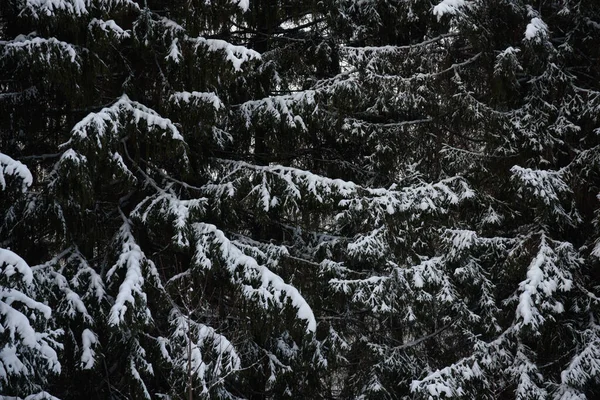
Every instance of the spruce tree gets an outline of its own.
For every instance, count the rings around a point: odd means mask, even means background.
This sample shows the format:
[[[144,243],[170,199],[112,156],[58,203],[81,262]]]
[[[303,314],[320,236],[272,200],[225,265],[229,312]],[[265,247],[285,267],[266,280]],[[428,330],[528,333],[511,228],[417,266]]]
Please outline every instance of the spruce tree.
[[[314,355],[316,322],[314,313],[294,283],[292,272],[280,266],[279,259],[289,255],[284,247],[268,242],[268,211],[264,206],[265,194],[254,187],[257,181],[277,185],[267,205],[277,206],[276,195],[289,208],[305,192],[315,191],[306,172],[268,165],[266,128],[257,122],[254,129],[239,123],[240,117],[260,121],[265,110],[257,103],[277,90],[286,91],[267,53],[275,49],[267,35],[303,35],[295,29],[279,32],[282,23],[304,19],[312,5],[292,4],[279,7],[235,1],[158,3],[66,1],[10,1],[3,4],[2,78],[3,86],[2,130],[3,172],[7,181],[31,171],[22,184],[32,189],[3,198],[2,246],[12,249],[4,263],[7,272],[26,264],[11,251],[21,254],[39,275],[40,295],[53,311],[48,327],[39,326],[57,336],[58,359],[26,390],[10,384],[0,386],[3,395],[27,396],[42,389],[60,398],[79,398],[89,394],[98,398],[246,398],[270,396],[311,397],[321,385],[314,371],[324,362]],[[40,347],[7,321],[12,347],[20,342]],[[38,303],[23,297],[24,305],[38,311]],[[3,281],[3,286],[15,291],[19,284]],[[319,192],[331,187],[329,180],[318,188]],[[31,273],[21,280],[31,284]],[[48,308],[43,308],[45,319],[50,319]]]
[[[341,202],[347,208],[337,216],[340,227],[359,235],[343,243],[344,274],[329,281],[340,295],[340,331],[348,344],[342,398],[593,398],[597,391],[594,282],[594,221],[596,173],[581,157],[591,162],[595,149],[597,85],[589,77],[597,75],[598,50],[588,47],[595,31],[597,15],[586,2],[551,2],[539,8],[528,2],[443,1],[431,9],[417,2],[381,2],[340,3],[339,24],[350,26],[341,51],[347,73],[339,75],[330,86],[330,107],[339,93],[346,108],[335,112],[344,140],[364,141],[357,151],[366,151],[362,173],[374,171],[372,182],[356,180],[368,186],[365,195]],[[402,26],[396,36],[394,24],[385,25],[387,15],[401,15]],[[387,190],[378,189],[370,182],[391,184]]]
[[[248,0],[180,1],[9,0],[0,4],[0,297],[1,314],[0,394],[22,398],[328,398],[359,399],[446,398],[591,399],[598,395],[599,351],[597,266],[600,253],[598,196],[599,56],[596,44],[600,17],[593,0],[554,0],[539,4],[525,0],[488,1],[444,0],[433,5],[419,0],[327,1],[319,2]]]

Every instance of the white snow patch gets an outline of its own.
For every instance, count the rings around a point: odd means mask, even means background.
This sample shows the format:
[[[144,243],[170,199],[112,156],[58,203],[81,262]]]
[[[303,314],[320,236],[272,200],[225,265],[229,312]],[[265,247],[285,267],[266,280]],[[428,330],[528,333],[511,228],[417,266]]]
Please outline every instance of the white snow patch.
[[[252,60],[261,58],[261,55],[255,51],[242,46],[233,45],[223,40],[217,39],[208,39],[200,37],[192,40],[196,43],[196,47],[202,45],[207,46],[210,51],[224,51],[226,55],[226,59],[231,62],[236,71],[240,71],[242,63]]]
[[[97,335],[89,329],[85,329],[82,333],[82,347],[83,349],[81,357],[81,365],[83,369],[92,369],[95,363],[95,352],[93,348],[97,343],[98,341]]]
[[[216,111],[224,107],[224,105],[219,97],[213,92],[201,92],[193,91],[191,92],[184,91],[180,92],[176,92],[169,98],[177,104],[184,103],[194,103],[198,101],[200,102],[213,104],[212,105]]]
[[[172,41],[169,51],[169,52],[165,58],[167,60],[171,59],[171,60],[177,64],[179,64],[182,59],[182,54],[179,48],[178,41],[180,40],[176,38]]]
[[[88,27],[91,28],[96,26],[105,32],[114,34],[117,38],[121,39],[125,39],[131,36],[129,30],[123,30],[114,20],[110,20],[106,21],[95,18],[90,21]]]
[[[33,181],[33,177],[31,173],[27,167],[19,161],[15,160],[8,156],[4,154],[0,153],[0,189],[2,190],[6,189],[5,175],[9,175],[17,177],[22,180],[22,191],[26,191],[28,187],[32,186]]]
[[[433,14],[437,16],[438,21],[445,15],[456,15],[466,4],[466,0],[444,0],[433,8]]]
[[[548,35],[548,27],[546,23],[542,19],[538,17],[534,17],[526,27],[525,36],[525,40],[534,40],[539,42]]]
[[[248,11],[249,9],[249,0],[231,0],[232,3],[237,4],[240,9],[244,12]]]
[[[132,121],[137,125],[143,120],[149,129],[158,128],[171,133],[172,139],[181,141],[185,140],[177,128],[170,119],[162,117],[155,111],[135,101],[130,100],[128,96],[124,94],[120,99],[111,106],[104,108],[98,112],[89,114],[74,126],[71,139],[61,146],[70,145],[73,139],[85,140],[89,137],[88,133],[93,133],[96,139],[96,145],[102,148],[102,138],[109,134],[116,136],[119,134],[119,117],[124,114],[130,117]]]
[[[125,315],[128,308],[128,304],[132,307],[138,306],[145,307],[146,299],[146,295],[143,289],[144,284],[143,267],[143,263],[146,262],[146,258],[139,245],[135,242],[128,223],[126,221],[122,226],[119,233],[119,237],[122,241],[121,253],[118,260],[107,273],[107,280],[110,280],[114,274],[119,269],[125,269],[126,273],[125,277],[119,288],[117,297],[110,311],[109,320],[109,325],[118,326],[125,321]],[[142,304],[135,299],[138,297]]]

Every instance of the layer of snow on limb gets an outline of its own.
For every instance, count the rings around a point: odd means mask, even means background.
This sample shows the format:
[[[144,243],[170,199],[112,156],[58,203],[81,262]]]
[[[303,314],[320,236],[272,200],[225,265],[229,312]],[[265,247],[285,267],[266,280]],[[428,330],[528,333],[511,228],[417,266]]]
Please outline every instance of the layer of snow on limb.
[[[592,323],[589,328],[581,333],[585,347],[581,345],[576,355],[571,360],[569,364],[561,373],[561,385],[563,390],[567,390],[571,386],[585,386],[590,381],[597,377],[600,372],[600,326]],[[587,399],[587,397],[572,397],[574,400]],[[559,399],[571,399],[571,397],[562,397]]]
[[[82,346],[81,365],[82,369],[90,369],[94,367],[95,361],[95,352],[93,348],[97,344],[98,339],[95,333],[88,329],[85,329],[82,333]]]
[[[244,12],[248,11],[249,7],[249,0],[231,0],[232,3],[237,4],[240,9]]]
[[[173,238],[174,242],[180,247],[187,247],[189,244],[185,231],[188,224],[188,220],[191,212],[204,210],[204,205],[208,199],[202,198],[182,200],[172,193],[161,191],[154,197],[148,197],[135,208],[132,214],[141,218],[142,222],[146,223],[152,212],[157,212],[171,220],[175,231]]]
[[[16,273],[20,273],[22,276],[21,280],[27,285],[31,284],[33,280],[33,274],[31,269],[27,263],[19,256],[13,252],[9,250],[0,248],[0,267],[4,269],[0,270],[3,275],[10,277]]]
[[[516,180],[525,188],[529,190],[533,196],[544,202],[548,206],[556,203],[560,200],[560,194],[572,192],[570,188],[563,178],[561,171],[545,170],[534,170],[529,168],[525,168],[515,165],[509,170],[513,175],[511,179]],[[518,192],[522,192],[521,187]]]
[[[600,237],[598,240],[597,238],[594,248],[591,253],[592,255],[598,258],[600,258]]]
[[[174,36],[183,34],[185,41],[193,44],[197,48],[201,46],[207,47],[209,51],[215,52],[224,51],[226,55],[226,59],[232,63],[235,70],[237,71],[241,70],[242,63],[255,59],[260,59],[261,57],[260,53],[242,46],[232,44],[226,41],[218,39],[209,39],[202,37],[191,37],[185,33],[186,29],[176,22],[163,16],[157,23],[162,25],[171,32]]]
[[[19,161],[15,160],[8,156],[4,154],[0,153],[0,189],[4,190],[6,187],[5,175],[9,175],[14,176],[21,178],[22,182],[22,190],[25,191],[33,182],[33,178],[31,173],[27,167]]]
[[[438,398],[452,398],[461,397],[465,394],[460,384],[460,380],[455,379],[458,377],[465,381],[479,379],[483,376],[483,372],[478,362],[471,357],[461,359],[456,363],[442,369],[439,369],[431,373],[422,380],[413,380],[410,387],[411,392],[418,393],[429,394],[429,399]]]
[[[206,375],[207,371],[213,377],[219,377],[228,374],[241,368],[241,360],[233,344],[224,336],[220,334],[213,328],[197,322],[193,321],[189,317],[174,309],[171,316],[171,323],[175,328],[173,334],[173,338],[179,338],[184,340],[184,344],[191,340],[191,351],[189,360],[186,356],[179,360],[184,362],[178,365],[183,368],[187,368],[188,361],[191,362],[192,369],[202,382],[203,387],[207,386]],[[216,360],[207,364],[203,356],[203,352],[210,346],[216,354]],[[165,359],[172,359],[167,350],[166,343],[161,345],[161,351]],[[210,354],[210,349],[206,352]]]
[[[35,18],[39,17],[39,13],[49,16],[53,15],[58,11],[65,12],[69,14],[73,14],[80,16],[88,13],[87,6],[89,6],[90,0],[27,0],[25,8],[30,11]]]
[[[72,163],[72,164],[77,165],[83,164],[87,162],[87,158],[85,156],[78,153],[75,150],[71,149],[66,150],[61,156],[57,165],[67,160]]]
[[[82,283],[81,281],[82,277],[86,275],[89,276],[89,286],[85,296],[92,296],[99,302],[104,299],[105,293],[104,285],[101,277],[88,263],[84,256],[76,248],[67,261],[69,263],[77,263],[77,272],[71,281],[81,287]]]
[[[48,55],[44,58],[49,65],[51,62],[50,54],[58,53],[70,59],[70,61],[78,67],[80,66],[77,60],[78,56],[76,48],[72,44],[52,38],[45,39],[47,38],[36,37],[32,38],[28,36],[20,35],[13,40],[8,42],[0,42],[0,43],[5,45],[5,55],[10,54],[10,52],[22,51],[26,52],[30,55],[38,55],[38,50],[41,48],[46,47],[45,51]]]
[[[137,302],[135,297],[138,296],[144,305],[146,301],[146,295],[143,288],[145,282],[142,269],[146,258],[139,245],[135,242],[128,223],[126,221],[122,226],[119,233],[119,239],[123,241],[120,255],[118,260],[112,268],[107,272],[107,279],[110,280],[116,271],[122,269],[126,270],[125,278],[119,288],[119,292],[110,311],[109,322],[110,325],[117,326],[125,321],[125,314],[128,308],[127,303],[135,308]]]
[[[34,18],[38,18],[42,15],[48,16],[52,16],[59,12],[81,16],[89,13],[88,7],[92,5],[92,0],[27,0],[24,8],[30,12]],[[120,5],[125,5],[139,10],[139,5],[132,0],[96,0],[94,5],[95,7],[104,6],[108,8],[114,7]]]
[[[53,333],[37,332],[29,321],[35,321],[37,317],[32,311],[38,311],[44,319],[48,320],[51,316],[51,308],[37,301],[24,292],[10,287],[0,286],[0,319],[2,319],[1,331],[6,342],[0,350],[0,381],[7,381],[7,375],[30,375],[34,373],[22,360],[35,352],[44,362],[49,371],[59,373],[61,368],[56,351],[50,345],[53,339],[47,340]],[[15,276],[29,288],[33,288],[33,272],[27,263],[18,255],[8,249],[0,249],[0,274],[4,275],[9,278],[18,272],[22,276]],[[14,303],[20,303],[24,307],[13,308]],[[57,329],[54,334],[61,333]]]
[[[170,59],[177,64],[179,64],[182,59],[182,54],[178,44],[179,40],[178,38],[174,38],[170,46],[169,52],[166,57],[165,55],[165,60],[169,60]]]
[[[161,25],[171,33],[174,37],[179,36],[183,36],[183,41],[190,43],[197,49],[202,46],[213,52],[225,52],[225,58],[233,64],[233,68],[237,71],[241,70],[242,64],[247,61],[253,60],[257,60],[261,58],[260,53],[243,46],[238,46],[220,39],[209,39],[202,37],[192,37],[187,34],[185,28],[176,22],[168,18],[163,17],[159,20],[152,23]]]
[[[71,144],[74,138],[83,139],[88,139],[88,132],[95,133],[97,145],[102,148],[101,138],[108,133],[112,133],[115,137],[119,132],[119,116],[124,113],[130,116],[135,124],[139,124],[143,120],[149,129],[158,128],[170,132],[172,139],[183,141],[183,137],[177,128],[170,119],[163,117],[151,108],[147,107],[140,103],[130,100],[128,96],[124,94],[120,99],[111,106],[104,108],[98,112],[89,114],[74,126],[72,130],[72,138],[61,146],[66,146]]]
[[[444,0],[433,8],[433,14],[437,16],[439,21],[444,15],[454,15],[458,13],[460,9],[466,5],[466,0]]]
[[[190,92],[186,91],[176,92],[172,95],[170,99],[179,105],[181,102],[185,103],[189,103],[199,101],[204,103],[208,103],[212,104],[216,111],[224,107],[224,105],[218,96],[213,92],[200,92],[194,91]]]
[[[293,108],[304,103],[308,105],[315,104],[315,97],[316,91],[312,90],[307,90],[286,95],[271,96],[258,100],[254,100],[243,103],[239,108],[246,122],[246,127],[250,127],[254,113],[258,110],[265,115],[269,115],[275,118],[279,121],[285,120],[288,126],[293,127],[297,124],[301,126],[303,130],[307,130],[306,126],[301,116],[295,114]]]
[[[255,59],[260,59],[261,55],[257,52],[243,46],[233,45],[231,43],[218,39],[208,39],[200,37],[193,40],[196,42],[196,46],[203,45],[207,46],[210,51],[217,51],[221,50],[225,52],[227,60],[231,62],[236,71],[240,71],[242,63]]]
[[[122,39],[128,38],[131,36],[129,30],[123,30],[114,20],[110,20],[106,21],[95,18],[90,21],[88,27],[90,28],[96,26],[107,33],[112,32],[117,38]]]
[[[565,292],[571,290],[573,284],[570,272],[562,270],[558,264],[558,256],[554,250],[550,247],[545,235],[542,235],[539,251],[528,267],[526,280],[522,281],[519,286],[521,293],[519,297],[519,303],[516,310],[516,317],[522,319],[522,325],[530,325],[535,328],[543,323],[546,319],[542,313],[544,311],[551,311],[555,313],[560,313],[564,312],[564,305],[553,297],[557,291]]]
[[[548,32],[548,26],[543,20],[538,17],[534,17],[526,27],[525,36],[525,40],[535,40],[539,42],[543,37],[547,36]]]
[[[302,197],[299,185],[304,186],[319,202],[323,201],[321,194],[328,194],[337,193],[343,197],[349,196],[357,190],[358,186],[351,181],[344,181],[340,179],[333,179],[312,173],[306,170],[278,165],[264,166],[259,166],[241,161],[220,159],[219,162],[228,165],[236,170],[241,169],[245,169],[252,170],[258,173],[267,174],[278,177],[288,186],[287,191],[292,197],[299,199]]]
[[[256,273],[261,282],[261,294],[265,295],[265,292],[275,292],[275,294],[283,293],[291,302],[293,306],[297,308],[297,317],[308,322],[307,331],[311,332],[315,332],[316,328],[316,320],[313,312],[310,306],[295,287],[284,282],[283,279],[263,265],[259,265],[255,259],[246,255],[226,237],[224,233],[215,226],[210,224],[201,223],[197,223],[192,226],[199,236],[210,235],[214,236],[215,242],[219,244],[222,255],[227,260],[230,270],[234,270],[236,266],[243,266],[247,268],[252,272]],[[269,297],[276,301],[278,296],[271,293]]]

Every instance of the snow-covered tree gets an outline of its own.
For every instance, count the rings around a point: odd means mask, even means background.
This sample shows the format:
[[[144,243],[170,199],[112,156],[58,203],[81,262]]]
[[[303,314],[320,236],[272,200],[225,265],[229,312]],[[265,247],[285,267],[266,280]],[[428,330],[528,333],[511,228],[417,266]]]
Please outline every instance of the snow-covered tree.
[[[344,398],[460,397],[465,398],[542,398],[595,397],[598,377],[590,349],[591,327],[596,319],[594,259],[597,171],[595,161],[597,124],[597,49],[590,45],[597,30],[598,16],[590,2],[550,2],[542,7],[526,1],[443,1],[431,8],[427,2],[339,2],[330,9],[332,32],[342,44],[338,50],[340,73],[311,86],[318,132],[326,132],[321,149],[332,149],[322,173],[350,179],[357,184],[338,203],[339,212],[322,226],[328,231],[315,238],[314,262],[321,266],[321,276],[329,281],[325,321],[340,340],[338,368],[330,371]],[[587,375],[570,373],[585,348]]]
[[[597,269],[600,255],[599,160],[600,53],[594,40],[600,31],[600,13],[592,0],[526,1],[443,0],[435,3],[419,0],[326,1],[202,0],[164,2],[124,0],[6,0],[0,6],[0,231],[3,305],[2,335],[24,368],[5,368],[0,394],[37,398],[173,398],[357,398],[361,399],[454,398],[584,399],[598,396],[599,347]]]
[[[286,31],[279,26],[309,18],[312,5],[294,4],[283,6],[236,1],[152,3],[128,1],[27,1],[4,2],[1,45],[3,121],[0,144],[11,157],[2,154],[1,187],[13,190],[2,201],[2,245],[23,254],[39,275],[36,285],[50,326],[65,330],[56,343],[62,373],[47,380],[42,373],[31,385],[61,398],[79,398],[93,391],[97,397],[154,398],[158,397],[239,398],[267,392],[295,397],[318,391],[320,382],[315,372],[321,360],[314,357],[316,320],[311,307],[293,281],[293,273],[280,269],[276,257],[289,256],[285,247],[271,246],[250,215],[264,211],[262,194],[252,187],[255,178],[279,184],[272,194],[283,202],[300,198],[281,183],[285,182],[308,194],[308,172],[292,169],[290,180],[278,167],[261,169],[264,162],[258,154],[263,133],[238,123],[241,109],[249,119],[258,120],[263,110],[249,105],[287,87],[281,86],[273,61],[261,56],[275,47],[263,44],[263,34],[273,35],[273,41],[285,40],[284,36],[302,36],[302,28]],[[253,153],[259,166],[244,162]],[[19,286],[2,282],[6,290],[18,290]],[[299,385],[295,372],[307,376]],[[24,305],[35,309],[33,299]],[[318,189],[328,191],[329,182]]]

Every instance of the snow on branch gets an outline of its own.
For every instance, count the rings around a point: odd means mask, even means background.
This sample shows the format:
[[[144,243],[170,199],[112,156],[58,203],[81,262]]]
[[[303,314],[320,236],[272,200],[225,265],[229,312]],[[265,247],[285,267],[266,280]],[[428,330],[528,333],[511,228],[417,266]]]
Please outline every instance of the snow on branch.
[[[182,103],[189,104],[196,106],[203,104],[210,104],[217,111],[224,108],[224,104],[217,95],[213,92],[199,92],[195,91],[191,92],[183,91],[181,92],[176,92],[170,96],[170,100],[177,105],[181,105]]]
[[[106,33],[113,35],[120,40],[129,38],[131,36],[131,32],[128,30],[123,30],[114,20],[110,20],[106,21],[99,19],[95,18],[90,21],[87,27],[91,30],[93,28],[97,28]]]
[[[224,167],[224,177],[216,184],[205,185],[202,190],[212,195],[232,197],[236,192],[236,188],[240,180],[250,181],[252,185],[249,195],[256,199],[257,205],[260,209],[267,211],[281,204],[297,208],[299,207],[298,202],[307,195],[322,203],[333,197],[346,197],[353,193],[357,187],[353,182],[349,182],[338,179],[333,179],[314,174],[308,171],[279,165],[261,166],[240,161],[220,159],[216,161]]]
[[[476,398],[484,393],[488,393],[508,384],[506,375],[508,366],[513,365],[516,356],[510,351],[511,343],[511,330],[502,332],[497,338],[489,342],[482,341],[475,339],[475,344],[471,355],[465,357],[446,367],[430,372],[423,378],[413,380],[410,388],[411,392],[422,394],[430,399],[463,398]]]
[[[0,41],[0,48],[4,47],[4,56],[21,58],[25,55],[36,57],[40,61],[44,63],[49,67],[54,67],[56,58],[66,60],[73,64],[79,69],[80,67],[80,57],[75,46],[69,43],[53,38],[48,39],[39,37],[32,38],[24,35],[20,35],[10,42]]]
[[[167,358],[172,360],[174,366],[185,372],[190,365],[192,374],[200,381],[202,388],[202,393],[208,393],[213,386],[224,383],[222,378],[241,369],[241,360],[234,346],[224,335],[220,334],[213,328],[197,322],[182,313],[177,309],[173,309],[170,316],[170,324],[173,331],[169,345],[172,349],[177,344],[181,344],[176,355],[169,355],[166,345],[164,347]]]
[[[376,225],[385,220],[386,215],[392,215],[396,213],[408,213],[411,219],[418,219],[422,214],[435,213],[446,213],[450,205],[456,205],[465,200],[474,197],[475,194],[461,177],[452,177],[433,183],[420,182],[412,185],[399,188],[395,185],[387,189],[383,188],[366,188],[358,192],[361,194],[354,198],[341,200],[340,205],[347,208],[345,212],[338,215],[338,219],[347,216],[348,212],[361,213],[366,209]]]
[[[80,358],[81,365],[82,369],[92,369],[96,361],[96,353],[94,349],[98,342],[98,338],[95,333],[88,329],[84,329],[82,333],[82,354]]]
[[[89,299],[93,299],[99,303],[104,297],[104,286],[101,278],[97,272],[88,264],[86,260],[76,247],[72,247],[65,250],[47,262],[31,267],[38,281],[43,284],[44,288],[55,288],[63,294],[64,298],[58,310],[59,314],[71,319],[79,315],[85,323],[93,324],[93,319],[88,311],[85,301]],[[70,279],[67,277],[70,272],[75,272]],[[84,289],[83,294],[79,294],[80,289]]]
[[[307,90],[286,95],[272,96],[258,100],[254,100],[243,103],[239,107],[240,112],[247,128],[252,125],[252,120],[255,116],[257,112],[261,115],[268,116],[275,119],[275,121],[280,122],[285,121],[286,125],[293,128],[300,126],[305,132],[307,128],[301,116],[294,112],[293,108],[308,105],[315,105],[315,90]]]
[[[93,320],[88,311],[86,306],[78,293],[72,290],[70,283],[64,275],[57,271],[50,269],[40,281],[45,282],[46,284],[55,286],[64,295],[64,300],[61,304],[60,311],[71,319],[77,315],[81,315],[84,321],[91,323]]]
[[[33,274],[31,269],[27,263],[19,256],[13,252],[9,250],[0,248],[0,262],[3,267],[1,274],[9,278],[18,273],[22,276],[19,279],[23,281],[25,285],[30,286],[33,281]]]
[[[475,357],[469,357],[449,366],[431,373],[423,379],[413,381],[410,388],[412,392],[420,392],[428,394],[430,399],[441,398],[449,398],[462,397],[466,395],[462,385],[466,382],[474,380],[479,380],[483,377],[483,372]]]
[[[407,52],[433,45],[439,46],[440,42],[444,43],[449,41],[458,34],[454,33],[447,33],[413,44],[407,45],[363,46],[359,47],[355,46],[349,46],[345,45],[341,47],[341,51],[345,55],[354,63],[363,63],[375,57],[397,56],[406,54]]]
[[[144,290],[145,278],[145,269],[148,268],[152,272],[155,268],[151,260],[147,259],[140,247],[135,241],[128,221],[125,220],[119,231],[117,240],[121,242],[121,247],[117,261],[107,273],[107,281],[113,281],[117,271],[125,270],[125,276],[119,288],[117,296],[111,308],[109,315],[109,325],[118,326],[124,323],[127,310],[129,309],[143,320],[149,320],[151,317],[150,312],[146,307],[147,296]]]
[[[343,293],[347,295],[351,295],[351,301],[358,304],[365,304],[375,313],[384,313],[396,311],[396,304],[388,304],[388,297],[386,296],[390,291],[390,278],[387,276],[373,276],[363,279],[340,279],[334,278],[329,281],[329,286],[336,292]]]
[[[277,268],[281,259],[289,257],[290,254],[286,246],[267,242],[260,242],[245,236],[237,234],[232,242],[246,254],[256,259],[259,263],[264,264],[270,268]]]
[[[26,0],[22,12],[28,11],[35,19],[45,16],[55,16],[58,12],[78,16],[89,14],[91,8],[108,9],[120,6],[127,6],[139,10],[139,5],[132,0]]]
[[[239,8],[244,12],[248,11],[249,9],[249,4],[250,0],[231,0],[231,3],[238,5]]]
[[[157,129],[163,131],[163,136],[169,133],[172,139],[183,142],[183,137],[177,128],[170,119],[162,117],[155,111],[135,101],[130,100],[128,96],[124,94],[120,99],[111,106],[107,107],[96,113],[91,113],[75,125],[71,132],[72,136],[63,146],[72,144],[74,140],[81,141],[90,140],[90,136],[95,137],[95,144],[102,149],[104,138],[119,139],[122,132],[119,128],[121,127],[120,117],[127,117],[126,121],[137,126],[142,122],[150,129]]]
[[[548,170],[534,170],[529,168],[525,168],[515,165],[510,170],[512,174],[511,180],[518,184],[517,192],[522,196],[526,194],[531,196],[549,208],[551,213],[560,216],[566,220],[571,223],[572,217],[564,208],[561,203],[566,194],[572,193],[571,189],[564,179],[563,170],[556,171]]]
[[[0,277],[4,276],[3,282],[9,282],[0,287],[0,324],[5,342],[0,349],[0,382],[9,380],[9,376],[26,376],[35,374],[42,370],[42,375],[49,373],[59,373],[61,368],[55,348],[59,346],[53,338],[61,334],[62,330],[46,331],[39,331],[34,327],[43,327],[45,322],[50,319],[52,311],[50,307],[32,298],[33,290],[33,273],[30,267],[20,256],[9,250],[0,248]]]
[[[453,16],[459,14],[461,11],[461,9],[468,6],[468,2],[465,0],[442,0],[440,3],[433,7],[433,14],[438,17],[438,21],[445,15]]]
[[[151,24],[161,27],[165,30],[165,36],[171,38],[171,53],[175,51],[180,54],[173,54],[172,57],[177,63],[181,56],[179,48],[174,49],[173,46],[177,46],[180,40],[191,44],[195,50],[202,48],[206,49],[211,52],[224,53],[226,60],[230,62],[236,71],[240,71],[243,63],[253,60],[257,60],[262,57],[259,53],[246,47],[232,44],[226,41],[218,39],[209,39],[202,37],[192,37],[187,34],[185,28],[176,22],[165,17],[160,17],[159,19],[150,21]],[[243,2],[247,0],[240,0]]]
[[[548,394],[544,384],[544,378],[536,363],[531,360],[533,355],[531,350],[521,343],[518,343],[516,353],[514,359],[513,364],[505,370],[516,384],[516,388],[514,392],[516,399],[546,399]]]
[[[136,386],[137,384],[137,390],[148,400],[152,400],[147,386],[142,377],[142,374],[152,376],[154,375],[154,369],[152,364],[147,361],[146,351],[137,338],[132,340],[130,354],[128,358],[128,371]]]
[[[236,71],[240,71],[243,63],[253,60],[257,60],[261,58],[261,55],[257,52],[240,45],[233,45],[223,40],[217,39],[208,39],[201,37],[196,38],[187,39],[195,43],[196,49],[201,46],[208,48],[209,51],[216,52],[224,52],[227,60],[231,62]]]
[[[401,213],[407,214],[413,219],[418,219],[421,214],[447,213],[450,206],[476,196],[465,180],[458,176],[444,179],[435,183],[420,182],[399,188],[395,185],[389,188],[366,188],[349,181],[329,178],[296,168],[278,165],[260,166],[240,161],[219,159],[215,161],[223,167],[218,173],[222,177],[218,182],[205,185],[203,191],[212,197],[233,197],[243,182],[249,182],[251,188],[245,197],[253,201],[258,209],[266,211],[281,206],[300,209],[299,202],[313,199],[320,203],[335,203],[345,209],[335,217],[340,221],[353,218],[353,214],[365,216],[365,209],[371,225],[379,226],[390,215]]]
[[[551,240],[541,233],[538,252],[528,267],[526,279],[519,284],[519,301],[516,311],[516,317],[519,322],[514,328],[519,329],[523,326],[529,326],[536,331],[549,317],[548,312],[559,314],[564,311],[564,306],[556,297],[557,292],[569,292],[573,286],[573,278],[570,270],[576,267],[580,262],[575,251],[570,243]]]
[[[131,182],[135,182],[138,180],[134,174],[125,163],[122,157],[118,152],[113,152],[111,159],[112,163],[116,168],[118,170],[122,173],[125,178]]]
[[[317,190],[321,189],[328,193],[338,192],[342,196],[346,196],[356,190],[357,185],[350,181],[344,181],[340,179],[333,179],[315,174],[305,170],[277,165],[269,166],[261,166],[247,163],[242,161],[219,160],[225,164],[229,164],[232,166],[255,171],[260,173],[274,175],[291,184],[289,189],[295,196],[300,197],[300,192],[294,182],[304,186],[318,199],[322,199]]]
[[[549,34],[549,30],[547,25],[541,18],[537,17],[533,17],[530,21],[526,28],[524,41],[532,41],[537,43],[541,43],[543,41],[547,38]]]
[[[187,231],[191,213],[203,213],[207,200],[206,198],[183,200],[174,194],[167,191],[161,190],[153,196],[148,197],[138,204],[132,213],[132,217],[137,217],[144,223],[148,222],[149,216],[158,214],[162,217],[165,217],[172,221],[172,225],[175,231],[175,234],[172,239],[175,244],[181,248],[189,247],[188,235]]]
[[[458,260],[473,251],[480,248],[488,249],[497,254],[507,253],[508,247],[512,246],[519,242],[521,238],[489,237],[479,236],[476,231],[461,229],[446,229],[442,237],[443,241],[447,244],[445,257],[450,260]]]
[[[62,400],[44,391],[33,394],[29,395],[28,396],[24,398],[10,396],[10,400]],[[6,400],[3,397],[2,400]]]
[[[518,189],[521,193],[525,188],[535,197],[542,201],[545,205],[552,205],[559,201],[559,195],[563,193],[570,193],[572,189],[564,182],[561,171],[541,170],[535,170],[528,168],[524,168],[516,165],[511,168],[512,178],[522,184],[523,189]]]
[[[80,16],[89,12],[87,8],[90,4],[92,0],[26,0],[24,10],[28,10],[34,18],[39,18],[40,15],[51,16],[58,12],[63,12]]]
[[[27,167],[19,161],[15,160],[8,156],[4,154],[0,153],[0,189],[5,191],[6,187],[6,181],[5,176],[7,175],[16,177],[21,179],[22,183],[21,188],[22,191],[26,191],[28,187],[32,186],[33,181],[33,177],[31,173]]]
[[[359,234],[347,245],[348,255],[357,259],[380,259],[385,256],[389,250],[388,237],[387,238],[388,232],[384,225],[364,234]]]
[[[386,313],[393,312],[402,313],[406,322],[413,322],[417,317],[414,313],[414,309],[421,309],[424,304],[436,303],[436,307],[442,306],[450,307],[460,316],[475,322],[481,318],[469,310],[457,289],[451,271],[447,270],[448,259],[440,256],[429,258],[425,257],[416,265],[399,265],[391,261],[387,261],[387,271],[380,276],[373,276],[363,279],[344,279],[334,278],[329,281],[329,285],[334,291],[350,295],[350,301],[367,306],[375,313]]]
[[[183,57],[179,43],[179,39],[178,38],[174,38],[171,43],[168,53],[165,57],[165,60],[172,60],[175,64],[179,64],[182,60]]]
[[[225,263],[225,268],[230,274],[233,282],[242,285],[245,295],[249,298],[258,297],[264,307],[268,307],[269,303],[273,303],[280,307],[284,306],[285,302],[280,301],[283,298],[291,303],[297,310],[297,317],[307,322],[306,330],[313,333],[316,328],[316,319],[310,306],[295,287],[284,282],[283,279],[263,265],[259,265],[255,259],[247,255],[243,251],[227,238],[223,232],[213,225],[204,223],[194,223],[193,229],[198,239],[195,258],[201,262],[206,267],[211,267],[209,251],[211,247],[218,246],[218,255]],[[252,283],[259,283],[259,288],[252,287]]]
[[[567,385],[560,385],[559,387],[553,395],[552,400],[588,400],[588,398],[583,391]]]
[[[573,391],[574,388],[584,388],[588,385],[590,381],[597,381],[600,376],[600,327],[596,323],[592,322],[589,328],[581,332],[582,342],[576,353],[567,366],[561,373],[561,387],[564,392]]]

